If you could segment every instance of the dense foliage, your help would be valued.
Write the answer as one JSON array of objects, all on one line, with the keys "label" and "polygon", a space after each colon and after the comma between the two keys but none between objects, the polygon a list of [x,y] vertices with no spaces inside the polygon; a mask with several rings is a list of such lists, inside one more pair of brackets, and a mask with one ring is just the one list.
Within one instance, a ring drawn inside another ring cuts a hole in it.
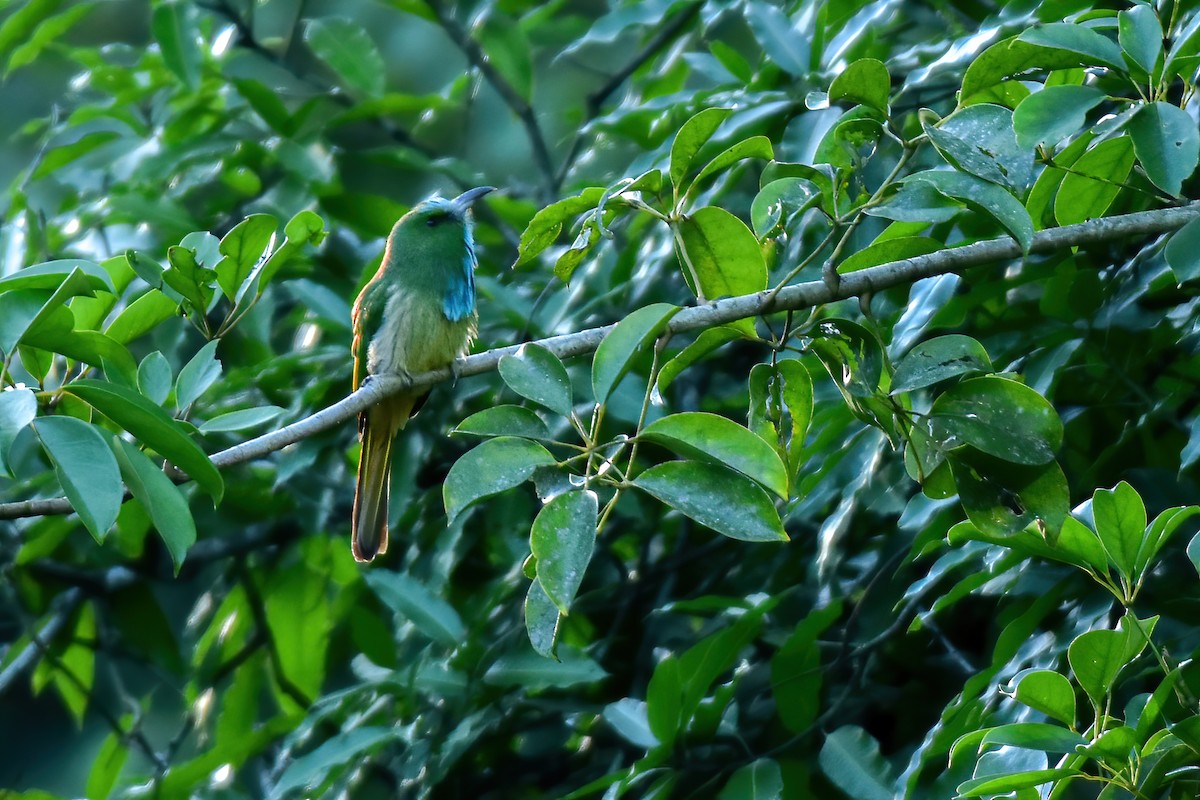
[{"label": "dense foliage", "polygon": [[[0,16],[7,193],[0,232],[0,683],[4,797],[505,797],[1194,798],[1200,791],[1197,468],[1200,457],[1200,227],[1189,207],[1200,149],[1194,97],[1200,60],[1200,9],[1186,2],[919,2],[904,0],[448,4],[441,0],[160,2],[25,0]],[[394,447],[391,552],[368,568],[352,561],[348,540],[357,445],[352,404],[308,420],[347,395],[351,301],[377,265],[390,225],[420,198],[481,185],[503,187],[476,206],[481,352],[443,383]]]}]

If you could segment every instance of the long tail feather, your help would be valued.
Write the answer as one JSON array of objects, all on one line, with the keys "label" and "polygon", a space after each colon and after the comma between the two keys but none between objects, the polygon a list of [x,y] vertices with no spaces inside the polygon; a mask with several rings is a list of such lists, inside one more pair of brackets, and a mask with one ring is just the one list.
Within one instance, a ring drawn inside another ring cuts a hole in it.
[{"label": "long tail feather", "polygon": [[399,397],[390,402],[374,407],[366,412],[361,425],[362,446],[358,470],[352,522],[352,551],[356,561],[367,562],[386,552],[388,544],[388,507],[392,443],[397,430],[403,427],[411,412],[414,402],[413,398]]}]

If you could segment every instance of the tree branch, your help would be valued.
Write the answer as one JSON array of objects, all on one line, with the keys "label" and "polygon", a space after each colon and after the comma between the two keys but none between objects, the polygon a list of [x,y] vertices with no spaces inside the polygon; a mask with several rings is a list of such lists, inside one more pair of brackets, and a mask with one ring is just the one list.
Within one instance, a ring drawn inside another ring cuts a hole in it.
[{"label": "tree branch", "polygon": [[[776,292],[768,290],[681,309],[667,324],[671,334],[710,328],[772,312],[800,310],[879,291],[938,275],[1023,256],[1016,242],[1006,236],[881,265],[844,275],[835,289],[820,280],[788,286]],[[210,458],[219,469],[248,462],[343,423],[386,397],[408,388],[425,388],[456,376],[465,377],[494,371],[503,356],[516,354],[523,345],[510,345],[469,356],[459,362],[454,372],[447,367],[413,376],[411,380],[390,376],[377,377],[337,403],[282,428],[218,452]],[[1199,216],[1199,203],[1181,207],[1146,211],[1110,217],[1038,232],[1033,239],[1031,253],[1047,253],[1078,246],[1097,244],[1171,232]],[[593,352],[606,335],[614,328],[614,324],[548,338],[535,342],[562,359]],[[0,504],[0,519],[6,519],[68,513],[73,509],[65,497]]]}]

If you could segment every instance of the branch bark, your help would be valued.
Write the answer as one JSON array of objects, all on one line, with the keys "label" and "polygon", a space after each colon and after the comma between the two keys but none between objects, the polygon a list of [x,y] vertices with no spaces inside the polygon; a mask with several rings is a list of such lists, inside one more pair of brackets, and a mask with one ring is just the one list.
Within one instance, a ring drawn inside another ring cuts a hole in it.
[{"label": "branch bark", "polygon": [[[1022,257],[1018,243],[1006,236],[877,266],[843,276],[835,289],[821,280],[786,286],[773,295],[771,290],[719,300],[702,305],[684,308],[671,319],[667,330],[672,334],[704,329],[773,312],[801,310],[902,285],[928,277]],[[211,461],[220,469],[258,458],[346,422],[385,397],[411,387],[428,387],[455,376],[449,368],[414,375],[411,382],[399,377],[378,377],[342,400],[292,424],[213,454]],[[1041,231],[1034,236],[1030,253],[1047,253],[1078,246],[1098,244],[1171,232],[1200,215],[1200,202],[1189,206],[1132,213]],[[592,353],[615,324],[542,339],[537,343],[562,359]],[[69,513],[73,510],[65,497],[0,504],[0,520]],[[457,365],[458,378],[493,372],[502,357],[517,353],[523,345],[511,345],[468,356]]]}]

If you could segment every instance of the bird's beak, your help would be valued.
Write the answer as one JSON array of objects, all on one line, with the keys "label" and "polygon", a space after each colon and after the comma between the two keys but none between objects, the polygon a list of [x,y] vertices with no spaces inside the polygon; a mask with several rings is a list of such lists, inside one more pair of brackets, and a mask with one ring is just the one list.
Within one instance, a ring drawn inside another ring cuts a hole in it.
[{"label": "bird's beak", "polygon": [[470,189],[462,193],[451,201],[451,205],[455,214],[460,217],[464,216],[476,200],[490,192],[495,191],[495,187],[485,186]]}]

